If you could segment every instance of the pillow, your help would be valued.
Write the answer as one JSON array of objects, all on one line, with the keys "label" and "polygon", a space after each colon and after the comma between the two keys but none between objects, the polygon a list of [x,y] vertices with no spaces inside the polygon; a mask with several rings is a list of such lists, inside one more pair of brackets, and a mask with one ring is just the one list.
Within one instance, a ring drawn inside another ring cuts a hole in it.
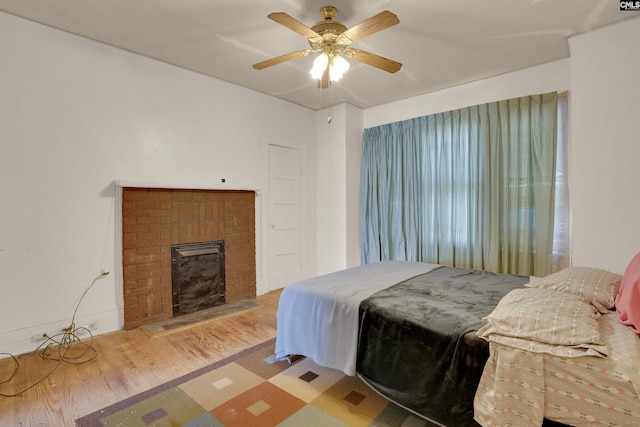
[{"label": "pillow", "polygon": [[640,335],[640,253],[637,253],[627,267],[623,276],[618,295],[616,299],[616,310],[618,318],[621,323],[630,327],[635,333]]},{"label": "pillow", "polygon": [[501,344],[534,352],[544,352],[567,357],[575,357],[587,355],[606,357],[608,353],[600,338],[599,326],[597,320],[601,314],[588,301],[572,294],[543,288],[513,289],[504,296],[490,315],[482,319],[483,326],[477,331],[477,336]]},{"label": "pillow", "polygon": [[622,277],[618,274],[596,268],[586,267],[570,267],[541,278],[537,278],[524,285],[526,287],[534,287],[550,289],[573,294],[600,304],[606,308],[611,309],[615,307],[615,299],[618,294]]}]

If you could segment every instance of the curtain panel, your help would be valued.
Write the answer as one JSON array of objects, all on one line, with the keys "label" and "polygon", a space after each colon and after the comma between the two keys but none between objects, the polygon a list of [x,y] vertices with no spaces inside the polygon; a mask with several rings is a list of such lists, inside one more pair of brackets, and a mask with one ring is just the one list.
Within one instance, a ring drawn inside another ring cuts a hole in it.
[{"label": "curtain panel", "polygon": [[550,273],[553,242],[557,116],[558,96],[555,92],[500,101],[364,129],[361,186],[361,257],[363,263],[390,260],[418,261],[515,274],[543,276]]}]

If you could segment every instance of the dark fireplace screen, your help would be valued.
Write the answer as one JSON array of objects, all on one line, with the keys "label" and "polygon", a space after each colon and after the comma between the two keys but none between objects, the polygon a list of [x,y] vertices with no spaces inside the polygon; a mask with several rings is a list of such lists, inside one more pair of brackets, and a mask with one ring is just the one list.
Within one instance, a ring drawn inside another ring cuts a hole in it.
[{"label": "dark fireplace screen", "polygon": [[174,317],[225,304],[224,246],[223,240],[211,242],[172,245],[171,249],[172,263],[172,300]]}]

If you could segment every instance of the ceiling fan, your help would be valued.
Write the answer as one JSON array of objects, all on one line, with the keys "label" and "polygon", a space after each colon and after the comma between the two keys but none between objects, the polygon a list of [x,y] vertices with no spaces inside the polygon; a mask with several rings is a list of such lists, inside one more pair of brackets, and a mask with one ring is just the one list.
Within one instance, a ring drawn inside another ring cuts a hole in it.
[{"label": "ceiling fan", "polygon": [[351,43],[399,23],[398,17],[387,10],[371,17],[349,29],[342,23],[334,19],[337,14],[337,9],[331,5],[322,8],[320,12],[323,20],[315,24],[310,28],[284,12],[275,12],[268,15],[270,19],[306,37],[310,45],[310,49],[296,51],[254,64],[253,68],[260,70],[275,65],[315,53],[320,52],[310,73],[314,79],[318,79],[318,88],[325,88],[330,86],[332,81],[337,81],[350,66],[344,57],[366,64],[391,73],[396,73],[402,67],[401,63],[372,53],[350,47]]}]

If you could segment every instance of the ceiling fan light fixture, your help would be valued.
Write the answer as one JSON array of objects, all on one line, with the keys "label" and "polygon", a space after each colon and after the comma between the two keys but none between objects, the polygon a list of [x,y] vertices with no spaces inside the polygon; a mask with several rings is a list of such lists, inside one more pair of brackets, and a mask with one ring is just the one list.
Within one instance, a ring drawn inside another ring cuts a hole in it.
[{"label": "ceiling fan light fixture", "polygon": [[322,53],[314,60],[312,68],[309,72],[313,79],[318,80],[322,78],[323,74],[326,69],[329,62],[329,58],[326,53]]},{"label": "ceiling fan light fixture", "polygon": [[333,82],[340,80],[350,67],[350,65],[348,61],[342,57],[336,54],[328,54],[324,52],[314,59],[313,65],[309,73],[314,80],[321,80],[328,65],[329,69],[329,79]]},{"label": "ceiling fan light fixture", "polygon": [[335,82],[341,79],[346,71],[348,71],[350,65],[348,61],[338,55],[334,55],[331,59],[331,63],[329,73],[330,80]]}]

